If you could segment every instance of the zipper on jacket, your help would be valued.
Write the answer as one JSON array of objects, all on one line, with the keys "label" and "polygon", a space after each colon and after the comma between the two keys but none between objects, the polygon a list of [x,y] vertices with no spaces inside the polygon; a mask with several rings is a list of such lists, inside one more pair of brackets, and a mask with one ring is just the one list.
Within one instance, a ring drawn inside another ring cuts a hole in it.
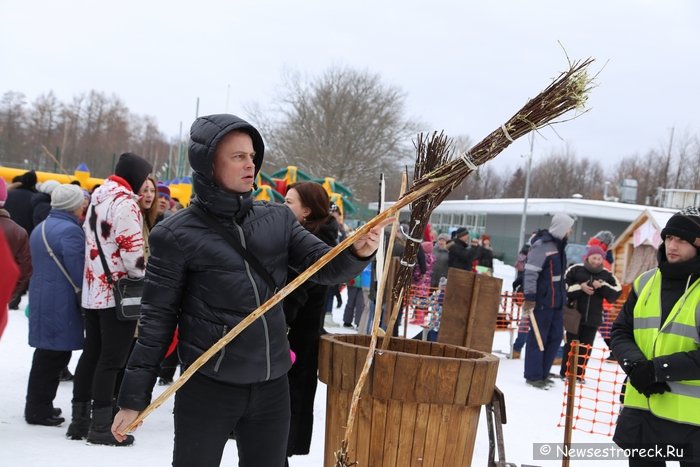
[{"label": "zipper on jacket", "polygon": [[[271,365],[270,344],[270,340],[268,324],[265,316],[263,314],[260,318],[264,329],[265,341],[266,372],[265,381],[269,380],[271,375]],[[261,306],[260,296],[257,285],[251,273],[249,263],[243,258],[247,275],[252,285],[256,301],[257,307]],[[247,248],[242,228],[233,220],[233,224],[238,231],[243,249]]]},{"label": "zipper on jacket", "polygon": [[[219,356],[215,364],[214,369],[214,373],[218,373],[221,364],[225,356],[226,350],[226,346],[224,346],[220,352]],[[227,325],[223,325],[223,332],[222,337],[226,335],[228,333],[229,329]]]}]

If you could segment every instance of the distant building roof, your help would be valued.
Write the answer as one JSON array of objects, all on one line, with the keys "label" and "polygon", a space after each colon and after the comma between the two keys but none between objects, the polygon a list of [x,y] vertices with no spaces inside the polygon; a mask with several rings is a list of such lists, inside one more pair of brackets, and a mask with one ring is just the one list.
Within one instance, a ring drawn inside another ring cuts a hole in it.
[{"label": "distant building roof", "polygon": [[[578,217],[582,217],[630,222],[634,220],[645,210],[655,213],[671,215],[678,210],[633,204],[596,200],[565,198],[560,199],[540,198],[529,198],[527,206],[528,215],[550,215],[560,211]],[[434,211],[435,213],[448,212],[476,213],[510,215],[522,214],[523,208],[523,198],[505,198],[499,199],[453,200],[443,201]],[[377,203],[370,203],[370,209],[376,209]],[[666,225],[663,220],[661,225]],[[389,201],[388,205],[394,204]]]}]

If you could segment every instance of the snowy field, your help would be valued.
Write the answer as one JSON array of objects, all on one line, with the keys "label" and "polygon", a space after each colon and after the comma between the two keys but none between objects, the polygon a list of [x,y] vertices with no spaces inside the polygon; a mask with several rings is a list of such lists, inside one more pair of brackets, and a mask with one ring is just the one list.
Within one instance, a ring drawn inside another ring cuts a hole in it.
[{"label": "snowy field", "polygon": [[[85,441],[69,441],[64,436],[68,421],[60,427],[31,426],[24,422],[23,412],[27,381],[33,350],[27,344],[27,320],[22,311],[11,310],[8,326],[0,342],[0,465],[11,467],[69,467],[90,466],[111,467],[138,466],[158,467],[170,465],[172,448],[172,398],[148,417],[143,425],[135,434],[136,440],[134,446],[123,448],[86,445]],[[507,352],[509,345],[508,332],[497,332],[494,344],[495,355],[501,357],[497,385],[505,394],[508,422],[504,427],[506,460],[517,465],[560,466],[562,461],[533,460],[533,443],[562,443],[564,429],[558,426],[564,398],[564,383],[557,379],[554,387],[546,392],[526,385],[523,378],[523,360],[508,360],[500,351]],[[290,467],[323,466],[326,386],[320,382],[316,398],[315,426],[311,452],[308,456],[295,456],[290,459]],[[487,466],[489,443],[485,419],[482,410],[472,465]],[[65,418],[70,419],[71,382],[61,382],[54,406],[63,409]],[[574,443],[611,443],[611,437],[574,430],[573,438]],[[234,466],[238,465],[235,442],[231,441],[227,445],[221,466]],[[495,275],[504,279],[504,290],[509,290],[514,270],[497,262]],[[342,327],[342,308],[334,309],[335,327],[327,326],[328,332],[343,333],[349,331]],[[596,466],[611,465],[611,460],[579,460],[572,463]],[[74,352],[70,365],[72,372],[79,358],[79,352]],[[415,335],[420,328],[411,326],[408,335]],[[154,397],[164,389],[156,386]],[[617,461],[612,465],[627,465]],[[604,346],[602,340],[595,345]],[[615,366],[606,362],[611,370]],[[588,375],[593,379],[594,373]]]}]

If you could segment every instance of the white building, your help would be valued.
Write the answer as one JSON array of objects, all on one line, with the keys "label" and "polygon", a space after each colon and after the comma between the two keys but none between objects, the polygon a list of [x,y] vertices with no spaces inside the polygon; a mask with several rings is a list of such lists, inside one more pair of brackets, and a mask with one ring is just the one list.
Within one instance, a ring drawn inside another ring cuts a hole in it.
[{"label": "white building", "polygon": [[[461,225],[481,234],[486,233],[491,237],[494,252],[508,264],[514,263],[519,245],[519,235],[523,210],[523,198],[507,199],[457,200],[445,201],[434,210],[430,220],[431,226],[439,232],[451,232]],[[584,244],[600,230],[609,230],[616,236],[620,234],[645,210],[673,213],[678,210],[615,202],[571,198],[553,199],[531,199],[527,202],[527,218],[525,228],[526,238],[535,230],[549,227],[552,215],[558,212],[567,213],[576,219],[569,242]],[[408,217],[409,209],[405,207],[400,214],[402,219]],[[377,203],[371,203],[370,208],[376,210]]]}]

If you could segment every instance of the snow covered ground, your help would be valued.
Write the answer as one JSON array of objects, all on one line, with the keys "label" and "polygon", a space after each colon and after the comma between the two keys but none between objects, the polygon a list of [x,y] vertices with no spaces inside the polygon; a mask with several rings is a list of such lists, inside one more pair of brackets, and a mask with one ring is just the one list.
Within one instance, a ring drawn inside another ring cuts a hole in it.
[{"label": "snow covered ground", "polygon": [[[83,441],[69,441],[64,437],[67,423],[60,427],[31,426],[25,423],[23,413],[27,379],[33,351],[27,344],[27,320],[22,311],[11,310],[8,326],[0,342],[0,465],[15,467],[77,467],[82,466],[123,467],[127,465],[157,467],[170,466],[172,447],[172,399],[149,416],[142,427],[135,433],[136,441],[132,447],[120,448],[88,445]],[[546,392],[525,385],[523,377],[523,360],[510,360],[500,353],[495,354],[501,357],[497,385],[505,394],[508,423],[503,427],[507,461],[520,465],[559,466],[562,460],[552,461],[533,460],[533,443],[562,443],[564,429],[558,426],[564,398],[564,383],[557,380],[554,387]],[[316,398],[315,427],[311,453],[307,456],[295,456],[290,459],[290,467],[323,466],[326,387],[320,382]],[[472,465],[482,466],[487,464],[489,442],[484,415],[481,415]],[[72,382],[62,382],[59,387],[55,405],[63,409],[65,417],[69,419]],[[576,431],[572,433],[574,443],[611,443],[610,437]],[[497,262],[495,276],[504,278],[504,290],[508,290],[513,279],[513,269]],[[235,442],[228,442],[221,466],[236,466],[237,462]],[[497,332],[493,349],[506,351],[509,347],[508,332]],[[610,465],[612,460],[580,460],[587,465],[600,466]],[[342,325],[342,309],[334,309],[334,321]],[[348,331],[340,326],[326,328],[331,332],[342,333]],[[70,366],[73,371],[80,354],[75,351]],[[163,387],[156,387],[154,396],[159,395]]]}]

